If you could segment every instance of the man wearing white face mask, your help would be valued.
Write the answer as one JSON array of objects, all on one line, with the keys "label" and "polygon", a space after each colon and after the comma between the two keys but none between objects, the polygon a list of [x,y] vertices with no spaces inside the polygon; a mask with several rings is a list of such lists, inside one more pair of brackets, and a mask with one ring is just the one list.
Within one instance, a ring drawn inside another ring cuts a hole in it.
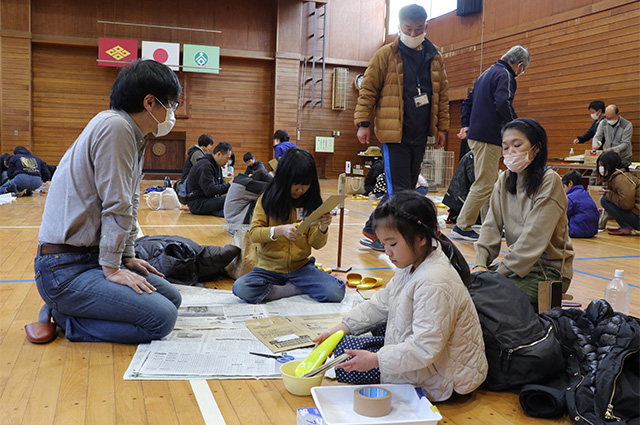
[{"label": "man wearing white face mask", "polygon": [[[442,56],[437,49],[425,36],[427,25],[427,15],[424,7],[414,4],[401,8],[399,14],[399,38],[377,50],[369,64],[362,81],[353,121],[358,128],[357,136],[361,144],[368,144],[370,140],[370,126],[373,122],[376,135],[380,142],[384,158],[388,192],[378,205],[382,206],[395,192],[415,188],[429,135],[436,138],[436,148],[443,147],[445,140],[445,133],[449,128],[449,86]],[[382,246],[376,239],[371,229],[371,219],[362,231],[369,240],[360,241],[376,250],[382,250]]]},{"label": "man wearing white face mask", "polygon": [[576,137],[573,141],[574,144],[584,143],[592,139],[596,132],[597,128],[599,124],[605,117],[605,105],[603,101],[599,100],[595,100],[590,103],[588,107],[590,113],[590,117],[594,120],[590,128],[582,135]]},{"label": "man wearing white face mask", "polygon": [[143,343],[166,336],[173,328],[181,300],[179,292],[148,262],[135,258],[134,243],[138,230],[136,224],[144,154],[148,134],[165,135],[170,132],[175,122],[174,112],[181,90],[176,74],[163,64],[149,60],[135,62],[120,71],[111,89],[110,108],[97,114],[63,156],[52,180],[43,213],[39,236],[39,248],[34,264],[37,287],[45,303],[37,322],[26,326],[27,339],[35,343],[46,343],[56,338],[56,325],[64,330],[67,338],[72,341],[107,341],[123,343]]},{"label": "man wearing white face mask", "polygon": [[473,89],[463,101],[461,107],[461,129],[457,136],[461,139],[467,139],[469,147],[474,154],[474,168],[475,180],[471,187],[452,232],[452,236],[467,240],[478,240],[478,235],[471,227],[476,222],[482,206],[490,196],[498,176],[499,161],[502,154],[501,143],[501,128],[507,123],[517,118],[513,105],[514,96],[517,88],[516,78],[525,73],[530,63],[529,53],[523,46],[514,46],[476,80]]},{"label": "man wearing white face mask", "polygon": [[606,107],[605,112],[605,119],[600,122],[592,143],[594,149],[600,146],[606,151],[613,151],[617,153],[623,162],[631,162],[632,148],[631,139],[633,131],[633,126],[629,121],[620,116],[618,107],[612,104]]}]

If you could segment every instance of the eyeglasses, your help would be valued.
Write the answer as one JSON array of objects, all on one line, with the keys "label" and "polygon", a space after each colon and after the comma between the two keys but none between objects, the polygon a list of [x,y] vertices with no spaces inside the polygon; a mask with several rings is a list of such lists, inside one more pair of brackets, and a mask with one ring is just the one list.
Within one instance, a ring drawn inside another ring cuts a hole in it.
[{"label": "eyeglasses", "polygon": [[[171,100],[168,100],[168,105],[174,112],[179,108],[180,104],[179,102]],[[156,99],[162,106],[166,108],[166,107],[156,96]]]},{"label": "eyeglasses", "polygon": [[179,108],[180,104],[178,101],[174,101],[168,100],[169,106],[174,112]]}]

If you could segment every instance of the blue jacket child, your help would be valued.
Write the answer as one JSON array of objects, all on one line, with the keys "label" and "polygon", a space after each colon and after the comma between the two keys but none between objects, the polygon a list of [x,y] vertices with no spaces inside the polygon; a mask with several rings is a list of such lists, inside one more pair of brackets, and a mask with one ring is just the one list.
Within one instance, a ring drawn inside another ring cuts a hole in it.
[{"label": "blue jacket child", "polygon": [[[565,189],[568,199],[567,213],[569,226],[569,235],[573,238],[590,238],[597,234],[598,230],[599,213],[595,203],[587,191],[583,187],[581,182],[582,178],[581,174],[576,171],[569,171],[562,179],[563,186]],[[579,179],[578,185],[573,180]]]}]

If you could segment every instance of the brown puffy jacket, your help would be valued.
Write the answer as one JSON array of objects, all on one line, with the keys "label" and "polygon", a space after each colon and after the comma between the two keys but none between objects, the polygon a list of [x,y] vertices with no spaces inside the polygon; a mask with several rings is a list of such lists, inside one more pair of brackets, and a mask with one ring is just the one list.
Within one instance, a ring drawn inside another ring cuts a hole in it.
[{"label": "brown puffy jacket", "polygon": [[[400,143],[402,139],[402,134],[404,106],[402,97],[403,91],[403,64],[401,54],[399,50],[399,37],[395,41],[380,48],[373,56],[365,72],[354,115],[354,122],[356,126],[363,121],[370,121],[375,107],[375,134],[381,142],[390,143]],[[431,62],[431,77],[433,94],[430,100],[432,105],[429,135],[436,136],[437,131],[447,131],[450,125],[449,106],[448,81],[441,53],[437,54]]]}]

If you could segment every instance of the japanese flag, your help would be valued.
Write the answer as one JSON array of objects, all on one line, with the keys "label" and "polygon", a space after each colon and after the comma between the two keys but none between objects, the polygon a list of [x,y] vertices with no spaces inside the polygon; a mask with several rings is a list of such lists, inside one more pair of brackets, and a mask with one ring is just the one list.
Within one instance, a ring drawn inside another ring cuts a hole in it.
[{"label": "japanese flag", "polygon": [[142,59],[151,59],[169,66],[172,70],[177,71],[179,70],[179,63],[180,43],[166,43],[158,42],[142,41]]}]

